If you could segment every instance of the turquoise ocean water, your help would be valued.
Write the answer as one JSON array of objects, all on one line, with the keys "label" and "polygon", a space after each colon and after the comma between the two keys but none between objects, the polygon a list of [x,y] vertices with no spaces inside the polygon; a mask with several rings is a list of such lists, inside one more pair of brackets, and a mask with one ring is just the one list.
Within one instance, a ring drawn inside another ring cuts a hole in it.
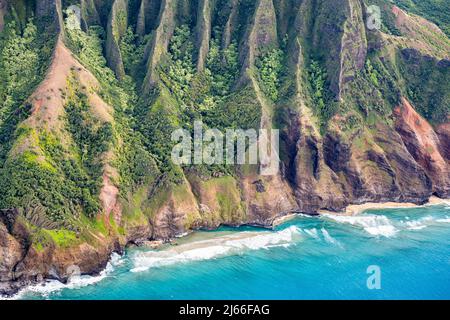
[{"label": "turquoise ocean water", "polygon": [[[197,232],[176,241],[177,245],[168,246],[158,251],[146,249],[129,249],[124,256],[113,255],[108,267],[100,276],[75,278],[66,286],[54,281],[24,290],[15,298],[28,299],[450,299],[450,206],[441,205],[408,209],[373,210],[357,217],[335,217],[331,216],[313,217],[300,216],[279,226],[273,231],[250,228],[233,229],[225,228],[212,232]],[[381,273],[381,290],[369,290],[367,284],[368,266],[379,266]]]}]

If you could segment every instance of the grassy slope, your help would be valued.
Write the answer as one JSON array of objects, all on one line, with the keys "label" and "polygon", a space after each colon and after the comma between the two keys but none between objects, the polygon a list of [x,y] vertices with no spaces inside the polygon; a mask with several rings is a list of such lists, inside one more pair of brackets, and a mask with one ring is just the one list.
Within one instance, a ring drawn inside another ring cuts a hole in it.
[{"label": "grassy slope", "polygon": [[450,37],[450,2],[446,0],[394,0],[393,2],[397,4],[400,7],[408,11],[408,12],[416,14],[425,18],[430,21],[434,22],[436,24]]}]

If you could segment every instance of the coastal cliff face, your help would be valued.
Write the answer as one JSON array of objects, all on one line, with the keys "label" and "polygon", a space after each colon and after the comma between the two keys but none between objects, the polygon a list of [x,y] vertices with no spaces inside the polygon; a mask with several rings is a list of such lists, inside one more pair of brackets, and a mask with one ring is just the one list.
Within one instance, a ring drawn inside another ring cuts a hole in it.
[{"label": "coastal cliff face", "polygon": [[[201,0],[197,1],[167,0],[62,1],[58,0],[18,1],[0,1],[0,294],[14,292],[23,286],[47,278],[66,280],[77,267],[82,274],[97,273],[104,268],[112,252],[121,252],[127,244],[155,240],[167,240],[195,229],[249,224],[269,227],[276,218],[291,213],[315,214],[320,210],[340,211],[350,204],[393,201],[423,204],[433,195],[444,198],[450,197],[450,39],[434,24],[382,0],[374,1],[382,14],[379,28],[367,27],[373,23],[368,2],[361,0]],[[280,169],[277,174],[265,176],[258,165],[205,165],[179,166],[171,162],[171,133],[178,128],[192,129],[194,120],[202,120],[206,129],[280,129]],[[69,9],[77,4],[79,11]]]}]

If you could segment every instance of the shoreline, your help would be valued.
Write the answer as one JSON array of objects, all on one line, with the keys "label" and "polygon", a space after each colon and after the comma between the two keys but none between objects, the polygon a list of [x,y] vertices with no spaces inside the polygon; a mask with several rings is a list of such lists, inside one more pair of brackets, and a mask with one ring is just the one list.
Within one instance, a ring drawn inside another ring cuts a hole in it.
[{"label": "shoreline", "polygon": [[[272,229],[299,216],[319,216],[324,214],[340,216],[355,216],[363,213],[368,210],[396,209],[415,208],[440,205],[450,205],[450,199],[444,199],[433,196],[429,198],[428,202],[422,205],[418,205],[413,203],[385,202],[379,203],[373,202],[369,202],[362,204],[355,204],[347,206],[345,210],[341,212],[335,212],[327,210],[319,210],[317,215],[309,215],[302,213],[290,213],[273,219],[271,226],[262,226],[252,225],[252,226],[264,229]],[[27,285],[14,292],[10,295],[0,295],[0,300],[20,298],[20,294],[28,287],[35,285],[44,284],[48,278],[42,282]],[[151,249],[152,250],[158,250],[167,242],[159,241],[143,241],[138,247]],[[86,276],[98,277],[104,272],[105,272],[107,268],[105,268],[98,273],[84,274]],[[191,233],[181,235],[171,240],[183,238],[192,233]],[[124,250],[133,247],[133,245],[128,244],[124,246]],[[111,263],[113,252],[107,263]],[[172,246],[172,242],[168,242],[170,246]],[[240,227],[236,227],[237,232]],[[65,285],[62,281],[61,284]]]},{"label": "shoreline", "polygon": [[444,199],[433,196],[424,204],[419,205],[412,203],[404,202],[406,203],[396,202],[382,202],[378,203],[374,202],[369,202],[361,204],[354,204],[347,206],[345,210],[341,212],[335,212],[327,210],[318,210],[319,214],[339,215],[346,216],[353,216],[361,214],[368,210],[396,209],[416,208],[439,205],[445,204],[450,205],[450,199]]}]

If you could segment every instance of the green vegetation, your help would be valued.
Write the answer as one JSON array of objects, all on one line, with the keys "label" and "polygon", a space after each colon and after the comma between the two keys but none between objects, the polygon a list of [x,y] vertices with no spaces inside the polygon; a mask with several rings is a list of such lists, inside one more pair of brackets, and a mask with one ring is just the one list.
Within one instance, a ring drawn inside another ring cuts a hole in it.
[{"label": "green vegetation", "polygon": [[[258,128],[261,114],[254,93],[247,88],[233,93],[233,87],[239,73],[237,43],[233,42],[226,48],[221,48],[220,43],[221,32],[217,28],[213,31],[217,38],[211,40],[204,71],[197,72],[194,62],[194,50],[191,32],[188,25],[182,25],[176,28],[169,44],[169,52],[166,60],[160,71],[161,85],[155,88],[150,100],[138,106],[136,117],[139,121],[139,131],[143,134],[145,147],[153,153],[158,161],[158,166],[168,176],[168,180],[181,181],[183,173],[171,163],[170,156],[172,147],[171,134],[175,129],[181,128],[192,130],[194,120],[203,120],[206,127],[212,127],[221,129],[232,128]],[[227,168],[212,167],[207,170],[202,168],[206,175],[216,172],[230,172]]]},{"label": "green vegetation", "polygon": [[14,20],[7,27],[7,32],[1,54],[0,67],[0,79],[1,83],[0,90],[0,99],[1,103],[0,110],[0,125],[4,119],[6,114],[10,112],[12,107],[25,100],[32,89],[38,75],[38,52],[35,45],[37,29],[33,22],[29,21],[25,28],[22,36],[17,34]]},{"label": "green vegetation", "polygon": [[76,236],[76,235],[73,231],[63,230],[43,230],[45,233],[49,235],[57,247],[67,248],[79,241]]},{"label": "green vegetation", "polygon": [[189,27],[186,25],[182,25],[176,29],[169,45],[169,61],[160,74],[161,79],[174,95],[183,107],[192,106],[192,102],[189,98],[190,89],[190,85],[195,73],[195,68],[192,57],[193,53],[193,44],[191,40],[191,35]]},{"label": "green vegetation", "polygon": [[134,32],[132,27],[130,25],[127,29],[125,34],[120,40],[119,44],[122,57],[126,73],[131,76],[135,79],[141,81],[145,75],[143,66],[144,54],[146,43],[150,40],[149,36],[145,37],[141,40]]},{"label": "green vegetation", "polygon": [[86,32],[79,30],[67,30],[67,41],[70,48],[77,56],[84,65],[92,72],[104,83],[111,85],[118,83],[112,70],[106,67],[106,60],[103,55],[103,48],[105,33],[103,29],[99,26],[93,26]]},{"label": "green vegetation", "polygon": [[[74,95],[68,102],[66,106],[67,120],[67,127],[75,144],[72,151],[76,153],[80,159],[79,164],[84,170],[86,183],[80,186],[82,198],[82,205],[85,209],[87,215],[93,217],[102,210],[98,197],[102,183],[103,167],[101,160],[103,154],[108,151],[114,140],[114,133],[111,123],[102,123],[93,117],[85,94],[77,90]],[[80,176],[72,176],[75,182],[83,181]]]},{"label": "green vegetation", "polygon": [[[100,26],[93,26],[86,32],[79,30],[72,30],[68,32],[69,42],[72,48],[82,62],[96,77],[102,83],[102,89],[99,93],[103,100],[114,107],[115,129],[106,123],[95,132],[90,132],[92,128],[80,131],[78,125],[86,120],[81,115],[81,111],[86,109],[85,96],[81,95],[81,104],[78,109],[69,106],[69,110],[75,111],[71,113],[72,125],[72,133],[78,137],[78,146],[82,151],[85,145],[89,145],[89,140],[98,138],[102,141],[98,144],[98,148],[91,149],[91,156],[87,158],[96,159],[95,154],[101,154],[113,141],[108,141],[112,136],[116,136],[116,142],[120,142],[117,150],[119,157],[114,161],[120,174],[119,183],[123,193],[138,187],[146,181],[152,180],[157,172],[152,155],[143,145],[143,136],[133,128],[135,120],[132,116],[137,101],[134,80],[128,75],[122,84],[116,79],[112,70],[108,68],[102,52],[103,48],[105,32]],[[140,67],[143,54],[143,43],[139,44],[138,40],[133,33],[132,29],[128,29],[126,34],[121,40],[121,49],[123,54],[126,71],[135,78],[142,77],[142,71]],[[99,170],[99,163],[92,168]],[[84,111],[85,116],[89,115]]]},{"label": "green vegetation", "polygon": [[44,130],[37,132],[22,127],[17,133],[31,139],[35,139],[39,149],[35,151],[27,151],[10,160],[1,172],[1,188],[5,191],[0,194],[0,207],[4,208],[23,207],[27,210],[34,207],[45,208],[43,213],[52,221],[66,221],[82,212],[91,217],[100,212],[101,208],[98,196],[101,185],[101,164],[97,163],[100,154],[106,150],[106,141],[110,138],[111,134],[107,125],[95,127],[85,119],[82,108],[86,105],[86,101],[81,98],[79,100],[73,99],[68,105],[68,118],[69,128],[77,127],[77,132],[72,131],[72,137],[77,143],[69,150],[64,147],[58,137],[51,133]]},{"label": "green vegetation", "polygon": [[404,95],[408,97],[419,113],[434,124],[446,123],[450,114],[450,91],[448,85],[450,78],[450,68],[445,66],[441,67],[437,66],[438,61],[421,57],[412,63],[403,56],[398,59],[399,63],[398,66],[400,74],[404,75],[404,80],[405,86],[404,91]]},{"label": "green vegetation", "polygon": [[282,71],[284,55],[283,51],[279,49],[273,49],[265,54],[262,58],[257,61],[257,67],[259,72],[259,76],[261,80],[262,88],[265,94],[273,101],[277,101],[279,97],[280,77]]},{"label": "green vegetation", "polygon": [[[373,63],[369,57],[366,61],[365,68],[357,73],[355,79],[349,85],[349,94],[346,95],[346,107],[351,108],[350,106],[355,106],[357,111],[362,114],[362,118],[367,120],[375,115],[386,117],[390,115],[393,104],[394,106],[398,101],[398,93],[392,90],[392,79],[381,64],[374,58],[375,63]],[[354,121],[353,124],[347,121],[346,126],[350,129],[361,125],[360,121]]]},{"label": "green vegetation", "polygon": [[213,96],[223,97],[229,94],[239,72],[237,43],[233,42],[226,48],[221,50],[219,40],[213,39],[210,44],[210,50],[207,59],[207,69],[209,72],[211,84],[211,92]]},{"label": "green vegetation", "polygon": [[25,101],[42,78],[46,66],[49,58],[47,47],[45,47],[37,35],[38,29],[31,19],[25,26],[22,33],[16,22],[13,20],[6,25],[0,36],[0,169],[12,145],[12,137],[17,126],[28,114],[30,107]]},{"label": "green vegetation", "polygon": [[[111,70],[107,68],[103,53],[104,31],[99,27],[92,27],[86,32],[79,30],[67,30],[68,44],[78,57],[96,76],[102,84],[102,91],[98,93],[114,107],[118,136],[112,123],[104,123],[97,119],[92,112],[85,91],[93,88],[81,88],[74,78],[69,83],[69,96],[63,95],[66,99],[66,116],[64,120],[68,136],[62,137],[42,129],[33,129],[22,127],[15,131],[13,124],[26,117],[29,106],[19,108],[18,103],[25,100],[34,88],[33,81],[39,77],[39,64],[36,60],[37,45],[35,45],[36,29],[30,21],[22,37],[16,34],[13,22],[2,45],[0,64],[8,66],[9,73],[1,84],[2,94],[9,94],[15,99],[9,108],[18,108],[13,115],[17,120],[7,127],[7,116],[3,128],[0,123],[1,132],[8,130],[1,138],[18,142],[28,138],[38,147],[11,157],[0,171],[0,188],[5,191],[0,193],[0,208],[22,208],[29,219],[44,228],[51,230],[59,229],[52,234],[55,243],[64,245],[73,238],[67,236],[66,232],[78,230],[80,213],[92,218],[101,211],[99,194],[102,184],[103,168],[102,155],[120,140],[122,152],[116,161],[120,172],[119,183],[123,184],[124,191],[144,182],[150,174],[145,170],[153,166],[152,157],[142,146],[139,136],[131,130],[131,121],[126,118],[126,112],[133,107],[134,88],[123,90]],[[67,141],[73,141],[69,146]],[[23,74],[27,75],[29,82]]]},{"label": "green vegetation", "polygon": [[310,94],[312,99],[313,107],[315,114],[320,120],[320,127],[322,131],[325,129],[329,119],[333,116],[336,111],[336,104],[330,96],[331,96],[328,89],[326,81],[327,77],[327,74],[325,70],[318,61],[311,60],[310,66],[308,72],[308,78],[309,82]]},{"label": "green vegetation", "polygon": [[394,0],[395,3],[400,7],[411,13],[413,13],[423,17],[433,22],[439,26],[449,37],[450,35],[450,18],[449,14],[450,10],[450,2],[447,0]]}]

